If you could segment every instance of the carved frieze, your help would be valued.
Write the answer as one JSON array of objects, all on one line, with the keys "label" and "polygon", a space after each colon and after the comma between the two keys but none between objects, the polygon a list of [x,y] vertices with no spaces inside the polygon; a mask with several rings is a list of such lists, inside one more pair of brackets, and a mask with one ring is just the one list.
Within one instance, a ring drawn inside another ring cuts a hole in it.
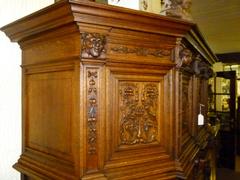
[{"label": "carved frieze", "polygon": [[155,50],[144,48],[139,47],[135,48],[137,47],[130,48],[132,47],[123,46],[119,46],[117,47],[112,47],[111,50],[112,51],[116,53],[123,54],[135,54],[139,56],[147,56],[151,55],[157,57],[161,57],[170,56],[171,52],[170,50],[166,49],[155,49]]},{"label": "carved frieze", "polygon": [[99,59],[105,58],[106,54],[106,47],[105,49],[106,42],[106,38],[104,35],[97,33],[84,33],[82,34],[81,35],[81,44],[82,48],[81,49],[81,57],[84,58],[101,58]]},{"label": "carved frieze", "polygon": [[157,141],[158,131],[158,122],[157,118],[159,89],[157,83],[136,82],[121,82],[119,91],[120,95],[120,138],[120,144],[123,145],[148,144]]},{"label": "carved frieze", "polygon": [[88,70],[87,73],[87,103],[88,109],[87,120],[88,130],[87,134],[88,144],[88,153],[91,154],[95,154],[97,150],[96,145],[97,147],[97,116],[98,110],[97,93],[97,88],[98,74],[97,70]]}]

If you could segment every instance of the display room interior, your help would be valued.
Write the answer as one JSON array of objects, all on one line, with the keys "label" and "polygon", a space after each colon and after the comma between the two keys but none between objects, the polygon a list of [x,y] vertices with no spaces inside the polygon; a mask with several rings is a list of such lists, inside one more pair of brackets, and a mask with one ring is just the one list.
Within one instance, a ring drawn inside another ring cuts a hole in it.
[{"label": "display room interior", "polygon": [[21,124],[21,153],[12,165],[22,180],[48,179],[77,180],[103,180],[110,179],[126,180],[141,179],[145,180],[164,179],[191,179],[198,180],[207,179],[216,180],[240,178],[240,64],[240,38],[238,30],[240,25],[236,23],[240,16],[240,2],[236,0],[226,1],[164,0],[57,0],[40,7],[28,15],[8,24],[4,24],[0,29],[11,41],[19,45],[21,52],[19,73],[21,69],[21,83],[16,84],[21,92],[21,102],[22,118],[17,119]]}]

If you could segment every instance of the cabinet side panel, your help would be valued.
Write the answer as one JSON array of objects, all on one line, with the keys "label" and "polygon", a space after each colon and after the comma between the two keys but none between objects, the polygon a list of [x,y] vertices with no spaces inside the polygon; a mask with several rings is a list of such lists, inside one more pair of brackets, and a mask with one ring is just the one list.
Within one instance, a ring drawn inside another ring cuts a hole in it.
[{"label": "cabinet side panel", "polygon": [[27,95],[28,99],[27,110],[27,133],[26,146],[27,146],[36,150],[66,158],[70,158],[66,156],[71,156],[72,151],[71,146],[71,140],[72,98],[72,78],[70,72],[57,72],[55,73],[49,73],[28,75],[27,82]]}]

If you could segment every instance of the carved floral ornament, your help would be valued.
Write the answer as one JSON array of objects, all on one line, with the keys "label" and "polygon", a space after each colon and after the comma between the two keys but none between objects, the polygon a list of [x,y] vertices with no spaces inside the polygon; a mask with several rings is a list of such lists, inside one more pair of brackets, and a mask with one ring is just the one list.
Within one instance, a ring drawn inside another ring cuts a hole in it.
[{"label": "carved floral ornament", "polygon": [[97,33],[82,33],[81,36],[82,47],[81,51],[82,50],[81,54],[82,58],[105,58],[106,52],[106,47],[105,49],[106,42],[106,38],[104,35]]},{"label": "carved floral ornament", "polygon": [[210,67],[202,58],[200,54],[195,54],[189,49],[182,44],[180,44],[176,46],[175,54],[176,68],[189,72],[196,75],[201,78],[208,79],[213,76],[213,71]]},{"label": "carved floral ornament", "polygon": [[170,56],[171,52],[169,49],[151,49],[139,47],[132,47],[122,46],[118,46],[116,47],[112,47],[111,50],[112,51],[116,53],[123,54],[136,54],[138,56],[149,56],[149,55],[157,57],[163,57]]},{"label": "carved floral ornament", "polygon": [[157,141],[158,129],[157,113],[158,109],[158,87],[157,83],[151,82],[153,83],[141,82],[121,82],[119,91],[120,95],[120,102],[119,106],[120,110],[120,141],[121,145],[126,145],[147,144],[152,143]]}]

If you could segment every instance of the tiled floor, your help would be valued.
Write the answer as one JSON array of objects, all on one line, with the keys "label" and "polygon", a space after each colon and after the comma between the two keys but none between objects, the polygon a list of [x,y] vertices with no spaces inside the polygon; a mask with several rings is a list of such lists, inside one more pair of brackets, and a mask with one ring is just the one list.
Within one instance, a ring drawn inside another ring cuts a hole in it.
[{"label": "tiled floor", "polygon": [[230,169],[222,168],[218,168],[217,171],[217,176],[216,180],[240,180],[240,172],[236,172]]}]

